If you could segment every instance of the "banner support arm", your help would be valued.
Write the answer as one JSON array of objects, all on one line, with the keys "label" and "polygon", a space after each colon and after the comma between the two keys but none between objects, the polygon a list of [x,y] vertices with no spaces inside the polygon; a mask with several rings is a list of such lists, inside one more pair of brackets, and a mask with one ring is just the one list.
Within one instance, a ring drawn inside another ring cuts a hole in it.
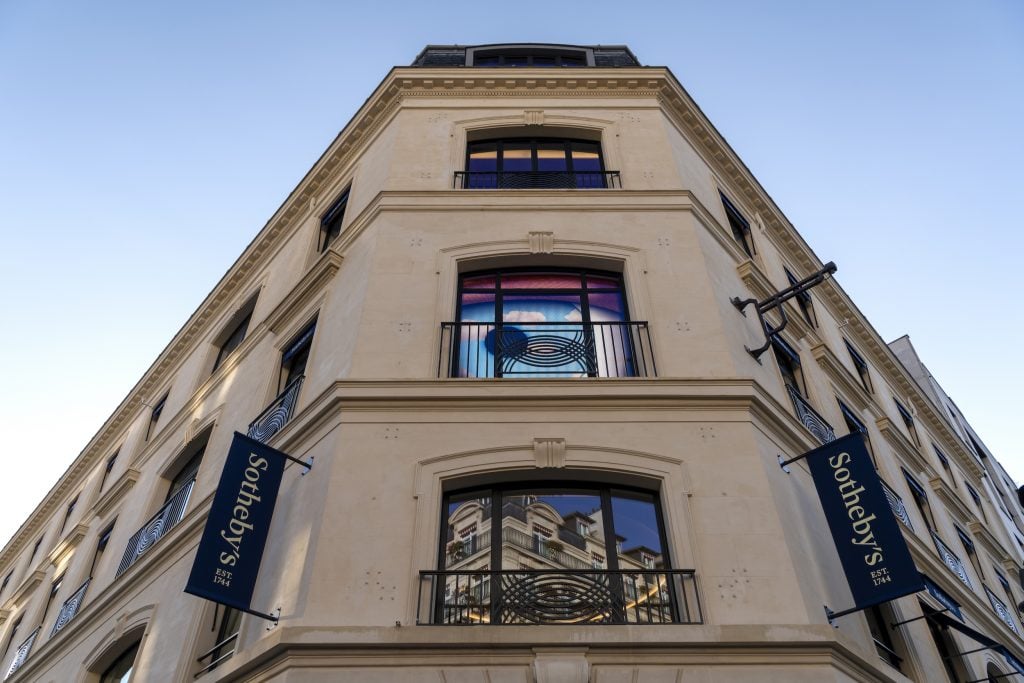
[{"label": "banner support arm", "polygon": [[841,617],[861,611],[867,607],[854,607],[849,609],[833,612],[827,605],[823,607],[829,624],[833,624],[834,620]]},{"label": "banner support arm", "polygon": [[970,683],[985,683],[994,679],[1006,678],[1012,676],[1021,675],[1021,673],[1017,671],[1013,671],[1005,674],[991,675],[981,679],[977,679],[967,682]]},{"label": "banner support arm", "polygon": [[[891,628],[895,628],[902,625],[923,619],[928,618],[928,614],[894,623],[889,624]],[[947,607],[942,610],[932,613],[940,613],[949,612],[950,608]]]},{"label": "banner support arm", "polygon": [[[280,620],[281,609],[280,607],[275,610],[277,614],[269,614],[246,608],[234,607],[233,608],[245,613],[270,621],[276,626]],[[222,604],[221,602],[216,604]]]}]

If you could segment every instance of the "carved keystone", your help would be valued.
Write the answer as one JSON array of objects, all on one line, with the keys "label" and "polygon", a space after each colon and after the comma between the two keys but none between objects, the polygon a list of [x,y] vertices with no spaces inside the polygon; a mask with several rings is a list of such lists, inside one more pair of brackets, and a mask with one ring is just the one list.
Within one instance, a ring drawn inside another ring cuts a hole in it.
[{"label": "carved keystone", "polygon": [[550,254],[553,252],[554,240],[552,232],[538,232],[528,232],[529,247],[532,254],[540,254],[538,253]]},{"label": "carved keystone", "polygon": [[566,443],[564,438],[536,438],[533,442],[536,467],[541,468],[561,468],[565,466]]}]

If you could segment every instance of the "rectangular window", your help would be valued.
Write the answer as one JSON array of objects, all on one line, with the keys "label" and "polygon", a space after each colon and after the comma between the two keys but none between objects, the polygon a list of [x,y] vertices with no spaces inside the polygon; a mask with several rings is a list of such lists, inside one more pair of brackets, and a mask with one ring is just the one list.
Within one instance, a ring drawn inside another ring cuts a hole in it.
[{"label": "rectangular window", "polygon": [[171,483],[166,497],[165,502],[171,499],[179,490],[185,486],[190,485],[195,481],[205,450],[205,442],[178,470],[171,479]]},{"label": "rectangular window", "polygon": [[62,522],[61,529],[61,533],[65,529],[67,524],[71,517],[78,502],[79,496],[75,496],[68,505],[66,509],[65,515]]},{"label": "rectangular window", "polygon": [[100,492],[104,489],[106,482],[116,463],[119,454],[119,450],[117,450],[107,459],[101,480],[100,487]]},{"label": "rectangular window", "polygon": [[153,406],[145,437],[145,441],[148,441],[155,432],[155,428],[159,422],[166,401],[168,397],[169,393],[165,393],[163,397]]},{"label": "rectangular window", "polygon": [[[808,324],[813,327],[817,326],[814,312],[813,303],[810,292],[805,291],[795,297],[802,315]],[[784,267],[785,273],[790,286],[796,285],[799,281],[793,273],[789,269]]]},{"label": "rectangular window", "polygon": [[784,383],[801,396],[806,397],[806,389],[804,385],[800,360],[798,352],[778,335],[772,334],[771,338],[772,346]]},{"label": "rectangular window", "polygon": [[973,488],[970,484],[965,482],[965,486],[967,489],[969,494],[973,501],[976,508],[981,514],[983,520],[987,521],[987,520],[981,498],[977,490]]},{"label": "rectangular window", "polygon": [[844,339],[844,343],[856,369],[858,375],[865,390],[869,393],[873,393],[873,387],[870,376],[869,367],[866,361],[856,349],[852,345],[849,341]]},{"label": "rectangular window", "polygon": [[902,470],[915,502],[930,532],[935,533],[936,526],[932,511],[924,488],[905,470]]},{"label": "rectangular window", "polygon": [[62,574],[53,581],[44,610],[42,623],[44,624],[49,623],[50,611],[55,600],[60,590],[64,578],[64,574]]},{"label": "rectangular window", "polygon": [[920,444],[913,417],[908,409],[898,400],[894,398],[895,404],[908,433],[909,436],[915,445],[920,446]]},{"label": "rectangular window", "polygon": [[850,408],[837,398],[838,405],[842,414],[849,433],[860,433],[864,439],[865,447],[869,454],[877,470],[877,464],[866,426]]},{"label": "rectangular window", "polygon": [[725,195],[720,193],[720,197],[722,201],[734,238],[748,256],[752,257],[754,252],[749,223],[735,206]]},{"label": "rectangular window", "polygon": [[985,577],[980,560],[976,552],[975,544],[968,534],[957,526],[956,528],[957,534],[966,553],[971,563],[974,567],[980,580],[984,581]]},{"label": "rectangular window", "polygon": [[40,537],[37,541],[33,547],[32,551],[29,558],[29,564],[33,561],[40,547],[44,537]]},{"label": "rectangular window", "polygon": [[304,375],[316,327],[316,320],[315,320],[295,337],[291,343],[286,347],[282,356],[280,377],[278,390],[281,394],[291,383]]},{"label": "rectangular window", "polygon": [[13,570],[5,576],[3,580],[0,584],[0,597],[2,597],[4,591],[10,582],[13,576]]},{"label": "rectangular window", "polygon": [[215,372],[226,358],[244,341],[252,315],[251,310],[233,327],[219,348],[212,371]]},{"label": "rectangular window", "polygon": [[933,449],[954,488],[958,488],[958,484],[947,456],[944,453],[938,446],[932,443]]},{"label": "rectangular window", "polygon": [[863,611],[867,621],[878,655],[885,662],[899,671],[901,659],[895,650],[891,630],[889,624],[891,620],[886,614],[888,607],[884,605],[875,605]]},{"label": "rectangular window", "polygon": [[321,219],[320,234],[318,249],[321,253],[327,250],[330,245],[340,234],[350,193],[350,187],[347,187],[341,194],[324,215]]},{"label": "rectangular window", "polygon": [[89,578],[94,578],[96,569],[109,543],[114,526],[114,521],[108,527],[101,532],[98,538],[97,544],[90,568]]},{"label": "rectangular window", "polygon": [[15,639],[24,616],[22,613],[14,623],[8,640],[7,646],[5,649],[5,655],[4,659],[6,660],[6,655],[10,652],[11,648],[15,643]]}]

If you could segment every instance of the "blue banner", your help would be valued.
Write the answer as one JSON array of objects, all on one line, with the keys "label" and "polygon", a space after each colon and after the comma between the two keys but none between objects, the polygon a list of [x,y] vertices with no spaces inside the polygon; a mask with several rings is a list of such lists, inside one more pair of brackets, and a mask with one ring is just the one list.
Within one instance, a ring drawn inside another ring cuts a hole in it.
[{"label": "blue banner", "polygon": [[829,443],[807,454],[806,458],[857,609],[862,609],[922,590],[924,586],[884,492],[860,433],[853,433]]},{"label": "blue banner", "polygon": [[249,610],[287,456],[255,440],[236,432],[232,442],[199,546],[185,592],[245,611]]}]

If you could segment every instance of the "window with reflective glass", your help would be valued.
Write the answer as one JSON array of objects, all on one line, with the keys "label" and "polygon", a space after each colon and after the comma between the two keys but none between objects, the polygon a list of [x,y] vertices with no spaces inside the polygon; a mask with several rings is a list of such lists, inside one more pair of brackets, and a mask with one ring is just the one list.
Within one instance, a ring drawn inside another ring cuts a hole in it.
[{"label": "window with reflective glass", "polygon": [[565,624],[570,623],[672,623],[690,620],[696,611],[691,572],[672,570],[665,541],[659,499],[655,493],[608,486],[572,486],[528,484],[470,490],[446,495],[443,504],[438,580],[435,589],[435,623]]},{"label": "window with reflective glass", "polygon": [[516,138],[470,142],[467,147],[466,171],[463,175],[462,184],[464,188],[492,188],[509,189],[546,188],[602,188],[608,186],[599,142],[594,141],[547,138]]},{"label": "window with reflective glass", "polygon": [[640,338],[640,323],[630,323],[621,278],[619,274],[581,270],[552,270],[522,271],[511,270],[463,275],[460,281],[457,332],[452,355],[452,377],[626,377],[646,374],[640,348],[646,340]]},{"label": "window with reflective glass", "polygon": [[128,683],[131,677],[135,659],[140,643],[136,642],[114,661],[103,673],[100,679],[100,683]]}]

